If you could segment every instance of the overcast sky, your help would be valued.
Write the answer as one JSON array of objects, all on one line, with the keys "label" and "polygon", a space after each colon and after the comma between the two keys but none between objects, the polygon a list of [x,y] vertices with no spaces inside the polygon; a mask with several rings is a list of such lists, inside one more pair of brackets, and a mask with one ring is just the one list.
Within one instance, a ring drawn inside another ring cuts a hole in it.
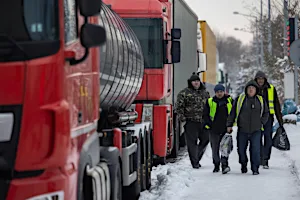
[{"label": "overcast sky", "polygon": [[[246,28],[249,26],[251,18],[247,18],[243,16],[237,15],[233,15],[233,11],[238,11],[245,14],[250,14],[249,10],[244,7],[248,5],[254,6],[260,9],[260,0],[248,0],[244,4],[245,0],[185,0],[191,8],[195,11],[198,16],[199,20],[206,20],[212,29],[220,31],[221,33],[224,32],[229,35],[233,35],[239,39],[244,43],[249,43],[253,38],[253,34],[239,31],[235,31],[234,28]],[[265,3],[268,0],[264,0]],[[266,4],[264,6],[266,9]]]}]

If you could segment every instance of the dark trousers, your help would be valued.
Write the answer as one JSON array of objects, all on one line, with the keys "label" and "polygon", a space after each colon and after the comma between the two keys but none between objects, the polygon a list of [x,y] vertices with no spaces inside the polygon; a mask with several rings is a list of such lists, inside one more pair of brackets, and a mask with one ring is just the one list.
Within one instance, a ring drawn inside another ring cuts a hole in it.
[{"label": "dark trousers", "polygon": [[[193,166],[197,166],[203,155],[209,142],[209,138],[208,133],[207,131],[203,129],[203,124],[199,122],[195,122],[187,121],[184,128],[185,128],[185,134],[187,147],[191,163]],[[200,141],[198,145],[197,143],[199,138]]]},{"label": "dark trousers", "polygon": [[[273,123],[274,119],[271,117],[270,116],[265,126],[264,127],[264,131],[262,131],[261,144],[261,160],[265,160],[267,161],[269,160],[271,156],[272,144]],[[262,143],[262,138],[265,141],[263,142]]]},{"label": "dark trousers", "polygon": [[210,130],[209,136],[209,140],[211,145],[212,151],[213,164],[219,166],[221,162],[222,166],[228,166],[228,158],[222,156],[220,159],[220,144],[222,137],[226,134],[218,134],[211,131]]},{"label": "dark trousers", "polygon": [[260,147],[261,135],[261,131],[257,131],[253,133],[248,133],[238,132],[237,137],[237,143],[239,159],[239,163],[243,165],[244,164],[245,166],[248,162],[247,151],[248,143],[250,140],[250,150],[249,148],[250,154],[251,170],[253,171],[257,171],[259,167],[260,163]]}]

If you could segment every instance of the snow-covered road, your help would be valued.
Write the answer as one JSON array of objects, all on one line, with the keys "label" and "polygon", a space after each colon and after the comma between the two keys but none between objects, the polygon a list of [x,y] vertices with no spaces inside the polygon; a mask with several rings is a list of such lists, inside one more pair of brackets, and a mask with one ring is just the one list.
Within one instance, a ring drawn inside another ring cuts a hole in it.
[{"label": "snow-covered road", "polygon": [[[194,169],[190,166],[190,162],[186,152],[182,155],[182,159],[175,163],[171,163],[164,166],[159,166],[153,170],[152,177],[152,186],[149,191],[146,191],[141,194],[140,200],[254,200],[300,200],[300,182],[299,178],[300,170],[300,123],[298,126],[292,125],[285,125],[286,131],[290,139],[291,147],[291,151],[287,152],[281,152],[273,148],[272,157],[269,163],[271,169],[264,169],[260,168],[260,175],[253,176],[251,170],[246,174],[241,174],[236,147],[230,155],[229,163],[232,171],[225,175],[218,173],[212,173],[213,166],[211,156],[211,150],[209,145],[201,162],[202,166],[200,169]],[[236,133],[234,131],[234,141]],[[248,170],[250,165],[248,162]]]}]

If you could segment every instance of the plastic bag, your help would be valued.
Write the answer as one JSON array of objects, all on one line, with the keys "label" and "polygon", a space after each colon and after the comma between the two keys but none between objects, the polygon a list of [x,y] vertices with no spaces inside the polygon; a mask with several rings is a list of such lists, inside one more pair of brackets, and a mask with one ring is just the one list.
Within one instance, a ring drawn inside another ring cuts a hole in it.
[{"label": "plastic bag", "polygon": [[296,110],[297,112],[297,107],[296,103],[292,100],[288,99],[289,100],[285,100],[283,105],[282,114],[284,115],[291,114],[295,114]]},{"label": "plastic bag", "polygon": [[224,157],[229,157],[229,154],[232,152],[233,148],[233,142],[232,135],[228,133],[226,133],[222,138],[220,144],[220,148],[221,156]]},{"label": "plastic bag", "polygon": [[277,148],[279,150],[285,151],[290,150],[290,143],[288,137],[284,128],[283,127],[279,127],[276,132],[275,136],[273,138],[273,147]]}]

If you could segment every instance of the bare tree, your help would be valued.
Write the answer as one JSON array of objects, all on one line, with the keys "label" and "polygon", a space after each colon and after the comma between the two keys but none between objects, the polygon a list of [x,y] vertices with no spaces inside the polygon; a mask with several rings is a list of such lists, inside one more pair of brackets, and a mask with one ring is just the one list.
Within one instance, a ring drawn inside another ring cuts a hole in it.
[{"label": "bare tree", "polygon": [[239,84],[243,82],[244,81],[237,81],[241,78],[237,75],[240,71],[243,66],[241,66],[241,59],[243,59],[247,53],[246,50],[248,47],[244,46],[241,41],[232,36],[229,36],[225,34],[221,33],[217,31],[214,31],[217,38],[217,47],[219,54],[219,62],[221,62],[225,63],[225,68],[228,74],[228,78],[230,82],[232,88],[235,90],[239,88]]},{"label": "bare tree", "polygon": [[[268,47],[268,18],[266,14],[263,17],[262,23],[257,23],[251,22],[251,30],[258,28],[262,34],[264,47],[264,59],[265,61],[263,70],[267,73],[270,80],[277,88],[280,98],[283,99],[283,80],[284,72],[288,71],[293,70],[293,64],[287,56],[283,54],[283,46],[285,39],[283,35],[283,29],[285,25],[283,14],[283,3],[277,0],[273,0],[272,3],[271,34],[272,32],[272,54],[269,54]],[[293,17],[299,13],[300,9],[300,5],[299,0],[289,0],[289,7],[288,9],[289,13],[289,17]],[[249,14],[254,15],[260,18],[260,7],[256,7],[255,5],[251,5],[244,3],[246,8],[249,10]],[[268,6],[265,3],[264,7]]]}]

